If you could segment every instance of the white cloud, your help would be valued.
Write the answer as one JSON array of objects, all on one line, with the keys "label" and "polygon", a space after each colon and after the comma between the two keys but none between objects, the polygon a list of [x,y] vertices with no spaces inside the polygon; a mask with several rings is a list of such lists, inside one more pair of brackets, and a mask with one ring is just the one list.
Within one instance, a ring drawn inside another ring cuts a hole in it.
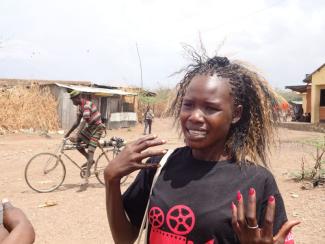
[{"label": "white cloud", "polygon": [[[285,0],[281,1],[271,0],[264,1],[256,0],[249,1],[193,0],[123,0],[119,1],[95,0],[44,1],[40,0],[1,0],[0,7],[3,11],[0,17],[0,33],[11,42],[0,49],[0,76],[6,76],[23,78],[30,75],[34,78],[88,80],[99,82],[116,81],[126,81],[136,85],[140,85],[140,72],[135,45],[137,41],[142,60],[144,83],[146,87],[152,88],[160,84],[174,85],[177,77],[167,78],[170,74],[182,67],[185,62],[182,56],[181,43],[198,44],[199,31],[207,48],[212,54],[224,39],[225,41],[220,53],[249,61],[262,69],[273,85],[282,87],[290,83],[300,83],[305,73],[311,72],[323,63],[325,55],[323,45],[325,38],[325,5],[323,1]],[[38,54],[30,57],[34,53]]]},{"label": "white cloud", "polygon": [[44,50],[28,42],[22,40],[18,40],[10,39],[1,42],[0,56],[0,60],[12,59],[13,60],[28,60],[33,59],[35,60],[40,59],[41,55],[43,58],[47,56],[47,52]]}]

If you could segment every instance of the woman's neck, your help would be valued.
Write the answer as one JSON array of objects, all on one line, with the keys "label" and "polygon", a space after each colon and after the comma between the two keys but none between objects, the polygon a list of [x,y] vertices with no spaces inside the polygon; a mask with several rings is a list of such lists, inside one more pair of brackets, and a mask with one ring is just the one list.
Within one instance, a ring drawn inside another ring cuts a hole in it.
[{"label": "woman's neck", "polygon": [[200,149],[195,149],[191,148],[192,154],[192,156],[196,159],[207,161],[222,161],[231,159],[231,156],[229,152],[223,147],[221,150],[216,148],[212,149],[208,148]]}]

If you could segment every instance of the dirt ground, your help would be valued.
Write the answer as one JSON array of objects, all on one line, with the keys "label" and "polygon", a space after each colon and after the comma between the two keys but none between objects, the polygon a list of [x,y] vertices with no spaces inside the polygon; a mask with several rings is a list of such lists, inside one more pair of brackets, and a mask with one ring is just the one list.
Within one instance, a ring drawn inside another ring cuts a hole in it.
[{"label": "dirt ground", "polygon": [[[84,192],[77,192],[80,179],[78,169],[66,160],[67,174],[64,185],[54,192],[41,194],[35,192],[28,187],[24,179],[24,168],[29,159],[38,152],[54,152],[62,140],[62,135],[55,135],[47,136],[35,134],[13,134],[11,135],[0,136],[0,154],[1,158],[0,185],[0,198],[8,197],[16,206],[21,207],[29,217],[35,228],[37,236],[36,243],[67,243],[71,244],[96,243],[113,243],[106,217],[104,187],[97,182],[96,178],[91,178],[88,190]],[[303,156],[311,163],[311,158],[309,153],[314,151],[309,147],[296,143],[309,138],[325,136],[319,133],[296,131],[285,129],[279,129],[280,147],[272,149],[272,171],[276,178],[285,202],[288,218],[302,220],[301,224],[295,228],[293,232],[297,244],[325,243],[325,187],[320,187],[309,190],[301,190],[301,184],[288,180],[290,174],[299,170],[301,166],[301,160]],[[182,144],[182,140],[178,138],[178,134],[172,127],[171,119],[156,119],[153,124],[153,132],[168,141],[167,147],[175,147]],[[141,136],[142,128],[140,123],[137,127],[129,129],[112,130],[108,132],[109,136],[119,136],[131,141]],[[54,206],[42,208],[38,207],[49,200],[58,204]],[[75,152],[71,152],[72,157],[81,163],[85,160]],[[123,186],[124,190],[134,177],[133,174]]]}]

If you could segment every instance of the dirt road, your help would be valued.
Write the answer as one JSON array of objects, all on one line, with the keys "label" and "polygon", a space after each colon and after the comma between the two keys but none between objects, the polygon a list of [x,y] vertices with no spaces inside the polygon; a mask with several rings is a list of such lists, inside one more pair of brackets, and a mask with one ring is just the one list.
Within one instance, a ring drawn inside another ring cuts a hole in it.
[{"label": "dirt road", "polygon": [[[80,179],[78,170],[74,166],[67,162],[67,175],[63,186],[56,191],[51,193],[40,194],[29,189],[24,180],[24,168],[28,160],[37,153],[46,151],[51,152],[55,151],[63,137],[59,135],[52,135],[48,137],[32,134],[15,134],[0,137],[0,154],[1,158],[0,185],[0,198],[7,197],[16,205],[22,208],[30,218],[35,228],[37,235],[36,243],[40,244],[47,243],[63,243],[74,244],[93,243],[97,244],[108,243],[113,243],[106,218],[104,188],[94,177],[90,181],[90,186],[86,192],[77,192]],[[294,142],[323,135],[317,133],[293,131],[285,129],[280,129],[280,147],[272,150],[272,170],[277,180],[281,192],[284,198],[289,219],[299,219],[303,223],[294,229],[294,236],[297,244],[325,243],[325,188],[316,188],[312,190],[300,190],[300,184],[288,180],[289,173],[300,170],[301,160],[303,156],[310,160],[308,153],[312,149]],[[168,119],[156,119],[153,125],[153,132],[168,141],[168,147],[175,147],[183,144],[177,133],[172,127],[172,122]],[[140,137],[143,128],[139,124],[136,128],[108,131],[109,136],[121,136],[130,141]],[[54,206],[42,208],[38,207],[49,200],[58,204]],[[85,160],[75,152],[72,152],[72,157],[81,163]],[[124,190],[135,176],[131,176],[123,187]]]}]

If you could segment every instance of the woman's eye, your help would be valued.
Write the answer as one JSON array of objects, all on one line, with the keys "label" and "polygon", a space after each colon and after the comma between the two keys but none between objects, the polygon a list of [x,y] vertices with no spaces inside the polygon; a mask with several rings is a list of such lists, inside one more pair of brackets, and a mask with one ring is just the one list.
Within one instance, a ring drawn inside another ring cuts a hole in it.
[{"label": "woman's eye", "polygon": [[215,107],[207,107],[207,111],[212,111],[210,112],[214,111],[212,112],[216,111],[219,111],[219,109]]},{"label": "woman's eye", "polygon": [[191,107],[192,105],[192,103],[186,102],[182,104],[182,106],[187,107]]},{"label": "woman's eye", "polygon": [[193,104],[188,102],[183,102],[185,103],[182,103],[181,109],[186,110],[191,109],[193,106]]}]

